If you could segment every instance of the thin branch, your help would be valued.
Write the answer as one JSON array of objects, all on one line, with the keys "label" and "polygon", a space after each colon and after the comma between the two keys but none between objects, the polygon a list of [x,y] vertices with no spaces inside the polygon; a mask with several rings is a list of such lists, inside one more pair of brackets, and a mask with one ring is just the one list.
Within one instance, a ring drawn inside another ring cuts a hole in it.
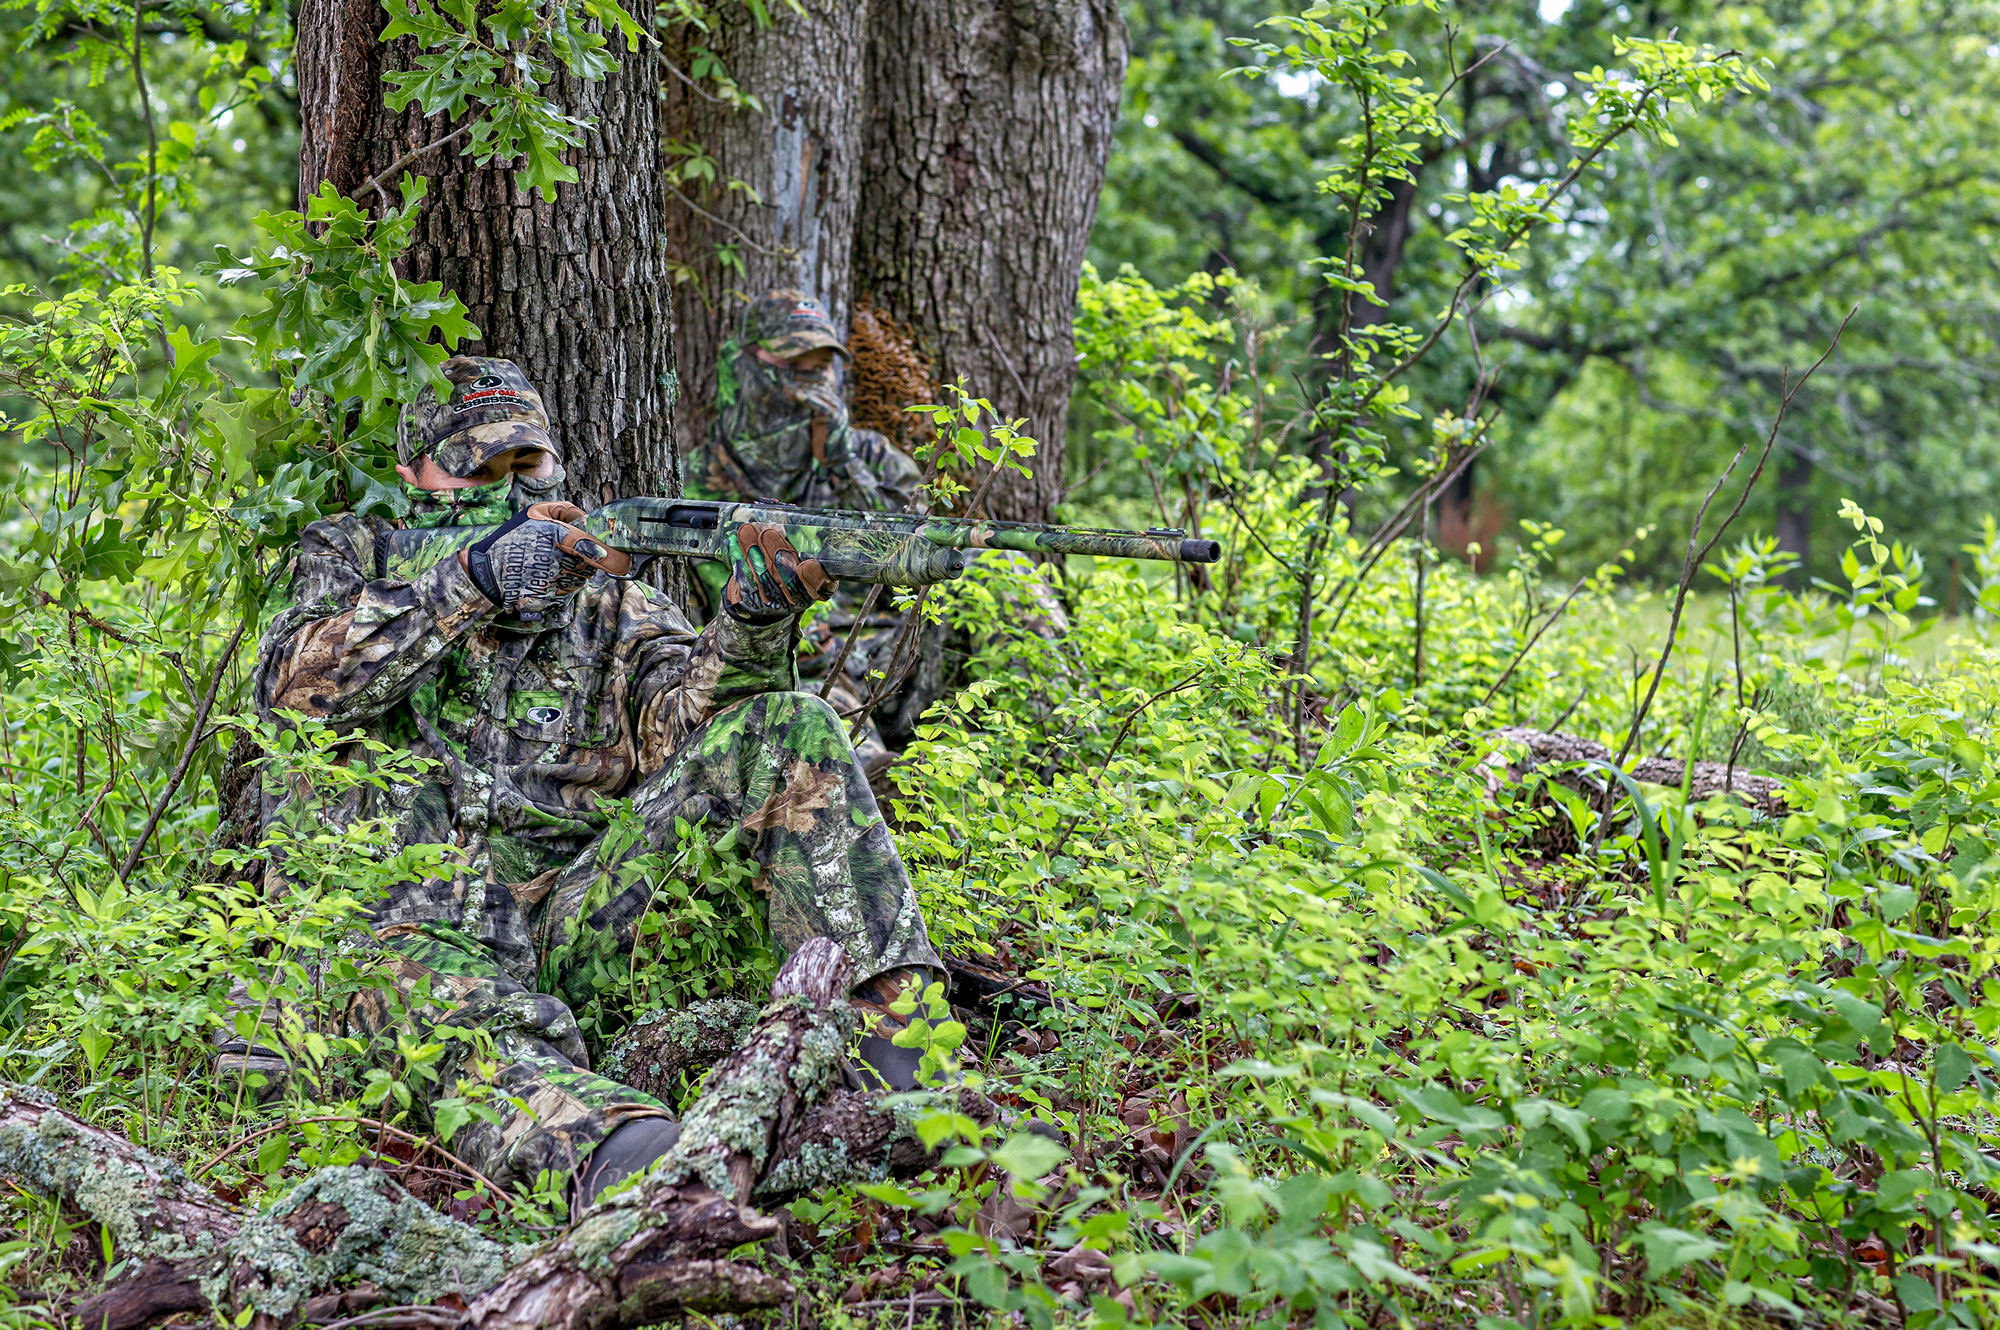
[{"label": "thin branch", "polygon": [[395,1138],[413,1146],[431,1150],[489,1189],[496,1199],[506,1199],[509,1194],[491,1179],[431,1138],[421,1137],[378,1120],[342,1115],[326,1115],[280,1122],[253,1132],[232,1142],[189,1173],[190,1180],[197,1179],[245,1147],[281,1131],[307,1124],[352,1124],[376,1128],[378,1133]]},{"label": "thin branch", "polygon": [[455,1310],[426,1305],[410,1304],[378,1308],[318,1326],[316,1330],[407,1330],[413,1327],[452,1327],[462,1323],[463,1315]]},{"label": "thin branch", "polygon": [[841,677],[841,672],[869,616],[880,597],[883,584],[878,583],[871,585],[839,650],[829,666],[818,694],[823,699],[827,698],[836,681]]},{"label": "thin branch", "polygon": [[[1373,553],[1349,581],[1347,592],[1323,633],[1330,635],[1338,629],[1359,591],[1376,565],[1421,509],[1421,504],[1408,504],[1401,516],[1386,524],[1378,534],[1383,537],[1377,546],[1372,540]],[[1419,497],[1427,493],[1433,497],[1458,477],[1491,443],[1483,439],[1474,447],[1468,449],[1466,455],[1453,467],[1418,490]]]},{"label": "thin branch", "polygon": [[1024,417],[1028,412],[1031,399],[1022,379],[1011,359],[1006,354],[989,324],[982,320],[980,326],[987,339],[990,348],[1000,360],[1020,395],[1020,407]]},{"label": "thin branch", "polygon": [[358,194],[372,188],[380,198],[385,213],[393,206],[383,182],[391,179],[408,164],[429,153],[449,145],[469,132],[474,126],[475,120],[469,119],[458,128],[430,142],[405,152],[360,185],[354,192]]},{"label": "thin branch", "polygon": [[669,183],[666,187],[668,193],[699,216],[729,232],[741,242],[757,253],[772,257],[783,257],[778,250],[761,244],[735,225],[707,211]]},{"label": "thin branch", "polygon": [[146,208],[142,236],[142,275],[149,281],[153,273],[152,251],[156,220],[157,142],[156,126],[145,76],[143,57],[144,26],[142,9],[135,6],[135,28],[133,40],[133,70],[147,138]]},{"label": "thin branch", "polygon": [[[1486,64],[1510,50],[1514,39],[1508,38],[1492,42],[1490,48],[1474,62],[1461,71],[1456,69],[1455,41],[1448,41],[1446,45],[1453,72],[1449,80],[1434,96],[1434,101],[1441,104],[1461,82],[1475,73]],[[1475,38],[1475,48],[1481,39]]]},{"label": "thin branch", "polygon": [[1652,672],[1646,693],[1636,710],[1614,765],[1622,766],[1635,746],[1647,714],[1655,698],[1677,642],[1678,630],[1692,581],[1711,552],[1742,511],[1775,446],[1784,419],[1795,396],[1835,352],[1847,326],[1858,311],[1858,304],[1842,319],[1822,355],[1795,381],[1787,376],[1776,413],[1765,436],[1761,453],[1733,507],[1698,550],[1706,515],[1720,489],[1735,470],[1750,446],[1747,439],[1704,498],[1690,531],[1685,556],[1672,607],[1666,639]]},{"label": "thin branch", "polygon": [[663,60],[662,64],[677,78],[698,96],[714,104],[727,105],[726,100],[703,90],[692,78],[682,71],[670,60]]},{"label": "thin branch", "polygon": [[132,845],[119,872],[120,879],[128,880],[141,859],[144,849],[186,776],[217,696],[224,676],[251,621],[247,616],[238,625],[235,632],[218,658],[207,689],[190,724],[188,737],[175,768],[140,833]]},{"label": "thin branch", "polygon": [[124,645],[138,649],[145,649],[144,644],[136,642],[86,609],[65,606],[39,588],[32,588],[41,605],[56,608],[83,620],[87,625]]},{"label": "thin branch", "polygon": [[1560,619],[1570,604],[1589,580],[1590,574],[1586,572],[1573,584],[1568,593],[1521,647],[1498,677],[1481,698],[1479,705],[1483,707],[1492,700],[1546,632]]},{"label": "thin branch", "polygon": [[[1490,274],[1487,266],[1476,264],[1459,282],[1442,317],[1419,345],[1382,375],[1356,409],[1364,409],[1394,381],[1421,361],[1456,321],[1472,288]],[[1585,171],[1619,139],[1636,127],[1646,107],[1661,90],[1656,87],[1646,90],[1634,106],[1629,120],[1578,158],[1550,192],[1544,206],[1551,207],[1564,196]],[[1539,215],[1530,215],[1503,237],[1494,250],[1503,257],[1540,221]]]},{"label": "thin branch", "polygon": [[[1113,740],[1099,769],[1108,770],[1120,747],[1139,717],[1153,705],[1164,698],[1185,691],[1200,682],[1207,672],[1198,670],[1179,682],[1149,696],[1128,714]],[[1079,823],[1082,814],[1077,814],[1070,819],[1048,853],[1050,859],[1060,853]]]},{"label": "thin branch", "polygon": [[1219,147],[1191,129],[1172,129],[1170,134],[1183,150],[1214,172],[1224,183],[1238,190],[1257,202],[1271,207],[1292,208],[1303,206],[1313,200],[1313,194],[1295,191],[1281,191],[1263,182],[1249,179],[1238,173],[1228,157]]}]

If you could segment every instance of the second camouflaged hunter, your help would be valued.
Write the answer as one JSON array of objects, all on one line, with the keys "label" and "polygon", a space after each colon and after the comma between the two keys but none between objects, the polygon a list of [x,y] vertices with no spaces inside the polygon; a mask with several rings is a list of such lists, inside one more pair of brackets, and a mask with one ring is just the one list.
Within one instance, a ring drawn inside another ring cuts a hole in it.
[{"label": "second camouflaged hunter", "polygon": [[[1221,558],[1219,541],[1188,538],[1182,530],[1156,529],[1138,532],[859,511],[804,508],[772,501],[726,502],[639,496],[614,502],[586,514],[572,504],[550,502],[532,506],[526,516],[568,526],[561,547],[584,562],[617,578],[634,575],[633,555],[727,561],[729,535],[746,522],[779,528],[801,559],[815,559],[834,580],[912,588],[957,578],[967,565],[966,550],[998,549],[1033,553],[1211,563]],[[495,529],[489,525],[398,530],[390,534],[394,552],[432,562],[473,545]]]}]

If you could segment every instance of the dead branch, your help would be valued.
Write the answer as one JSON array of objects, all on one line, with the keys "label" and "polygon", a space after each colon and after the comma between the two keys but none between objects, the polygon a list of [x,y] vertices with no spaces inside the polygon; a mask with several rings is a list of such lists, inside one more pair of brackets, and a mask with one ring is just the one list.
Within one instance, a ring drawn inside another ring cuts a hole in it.
[{"label": "dead branch", "polygon": [[[1684,761],[1663,757],[1652,757],[1639,760],[1629,771],[1634,779],[1649,784],[1678,788],[1688,779],[1690,799],[1704,799],[1720,792],[1735,795],[1755,809],[1775,817],[1785,811],[1783,782],[1773,778],[1732,770],[1725,762],[1695,761],[1691,779]],[[1606,746],[1574,735],[1508,727],[1494,732],[1492,738],[1524,746],[1534,759],[1531,765],[1554,764],[1573,765],[1575,769],[1551,774],[1551,779],[1592,797],[1602,793],[1597,777],[1581,769],[1584,763],[1597,762],[1615,766],[1617,754]]]}]

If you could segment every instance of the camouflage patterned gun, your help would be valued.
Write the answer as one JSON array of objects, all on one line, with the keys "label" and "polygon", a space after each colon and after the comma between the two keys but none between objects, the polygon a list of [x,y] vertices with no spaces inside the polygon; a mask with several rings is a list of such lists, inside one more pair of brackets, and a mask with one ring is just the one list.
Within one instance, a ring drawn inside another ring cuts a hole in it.
[{"label": "camouflage patterned gun", "polygon": [[[569,504],[539,504],[529,514],[571,527],[562,546],[592,566],[619,577],[632,575],[632,555],[661,555],[726,562],[729,535],[740,523],[753,522],[779,527],[802,558],[815,558],[834,580],[902,587],[927,585],[956,578],[968,564],[967,550],[998,549],[1033,553],[1211,563],[1220,559],[1220,543],[1165,528],[1136,532],[860,511],[803,508],[771,501],[725,502],[643,496],[614,502],[587,514]],[[447,527],[394,531],[391,546],[396,558],[430,563],[479,541],[492,527]]]}]

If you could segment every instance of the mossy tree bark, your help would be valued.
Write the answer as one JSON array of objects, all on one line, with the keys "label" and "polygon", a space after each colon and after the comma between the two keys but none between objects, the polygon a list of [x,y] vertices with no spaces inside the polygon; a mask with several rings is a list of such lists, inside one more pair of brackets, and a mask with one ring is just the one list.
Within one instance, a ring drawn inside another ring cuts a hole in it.
[{"label": "mossy tree bark", "polygon": [[943,383],[959,378],[1009,417],[1026,417],[1042,448],[1032,481],[1003,476],[987,495],[987,516],[1041,522],[1061,496],[1064,430],[1075,369],[1072,322],[1082,256],[1096,209],[1127,61],[1126,29],[1114,0],[874,0],[869,32],[867,128],[854,252],[854,291],[919,334]]},{"label": "mossy tree bark", "polygon": [[[478,167],[453,144],[424,154],[406,168],[429,179],[430,189],[403,276],[414,281],[438,280],[461,298],[484,337],[472,351],[518,361],[544,396],[566,455],[570,496],[587,507],[628,494],[669,492],[675,446],[672,405],[675,373],[671,276],[664,244],[666,194],[658,112],[658,55],[644,45],[638,53],[617,49],[618,70],[595,83],[559,73],[548,90],[572,114],[596,119],[581,145],[563,155],[580,177],[559,187],[552,204],[516,189],[510,161]],[[426,119],[414,105],[400,115],[384,107],[384,71],[411,67],[413,41],[379,42],[386,20],[379,0],[301,0],[296,55],[302,127],[300,186],[303,196],[328,181],[350,196],[406,152],[434,141],[449,130],[443,116]],[[644,32],[653,28],[654,3],[640,0],[627,6]]]}]

